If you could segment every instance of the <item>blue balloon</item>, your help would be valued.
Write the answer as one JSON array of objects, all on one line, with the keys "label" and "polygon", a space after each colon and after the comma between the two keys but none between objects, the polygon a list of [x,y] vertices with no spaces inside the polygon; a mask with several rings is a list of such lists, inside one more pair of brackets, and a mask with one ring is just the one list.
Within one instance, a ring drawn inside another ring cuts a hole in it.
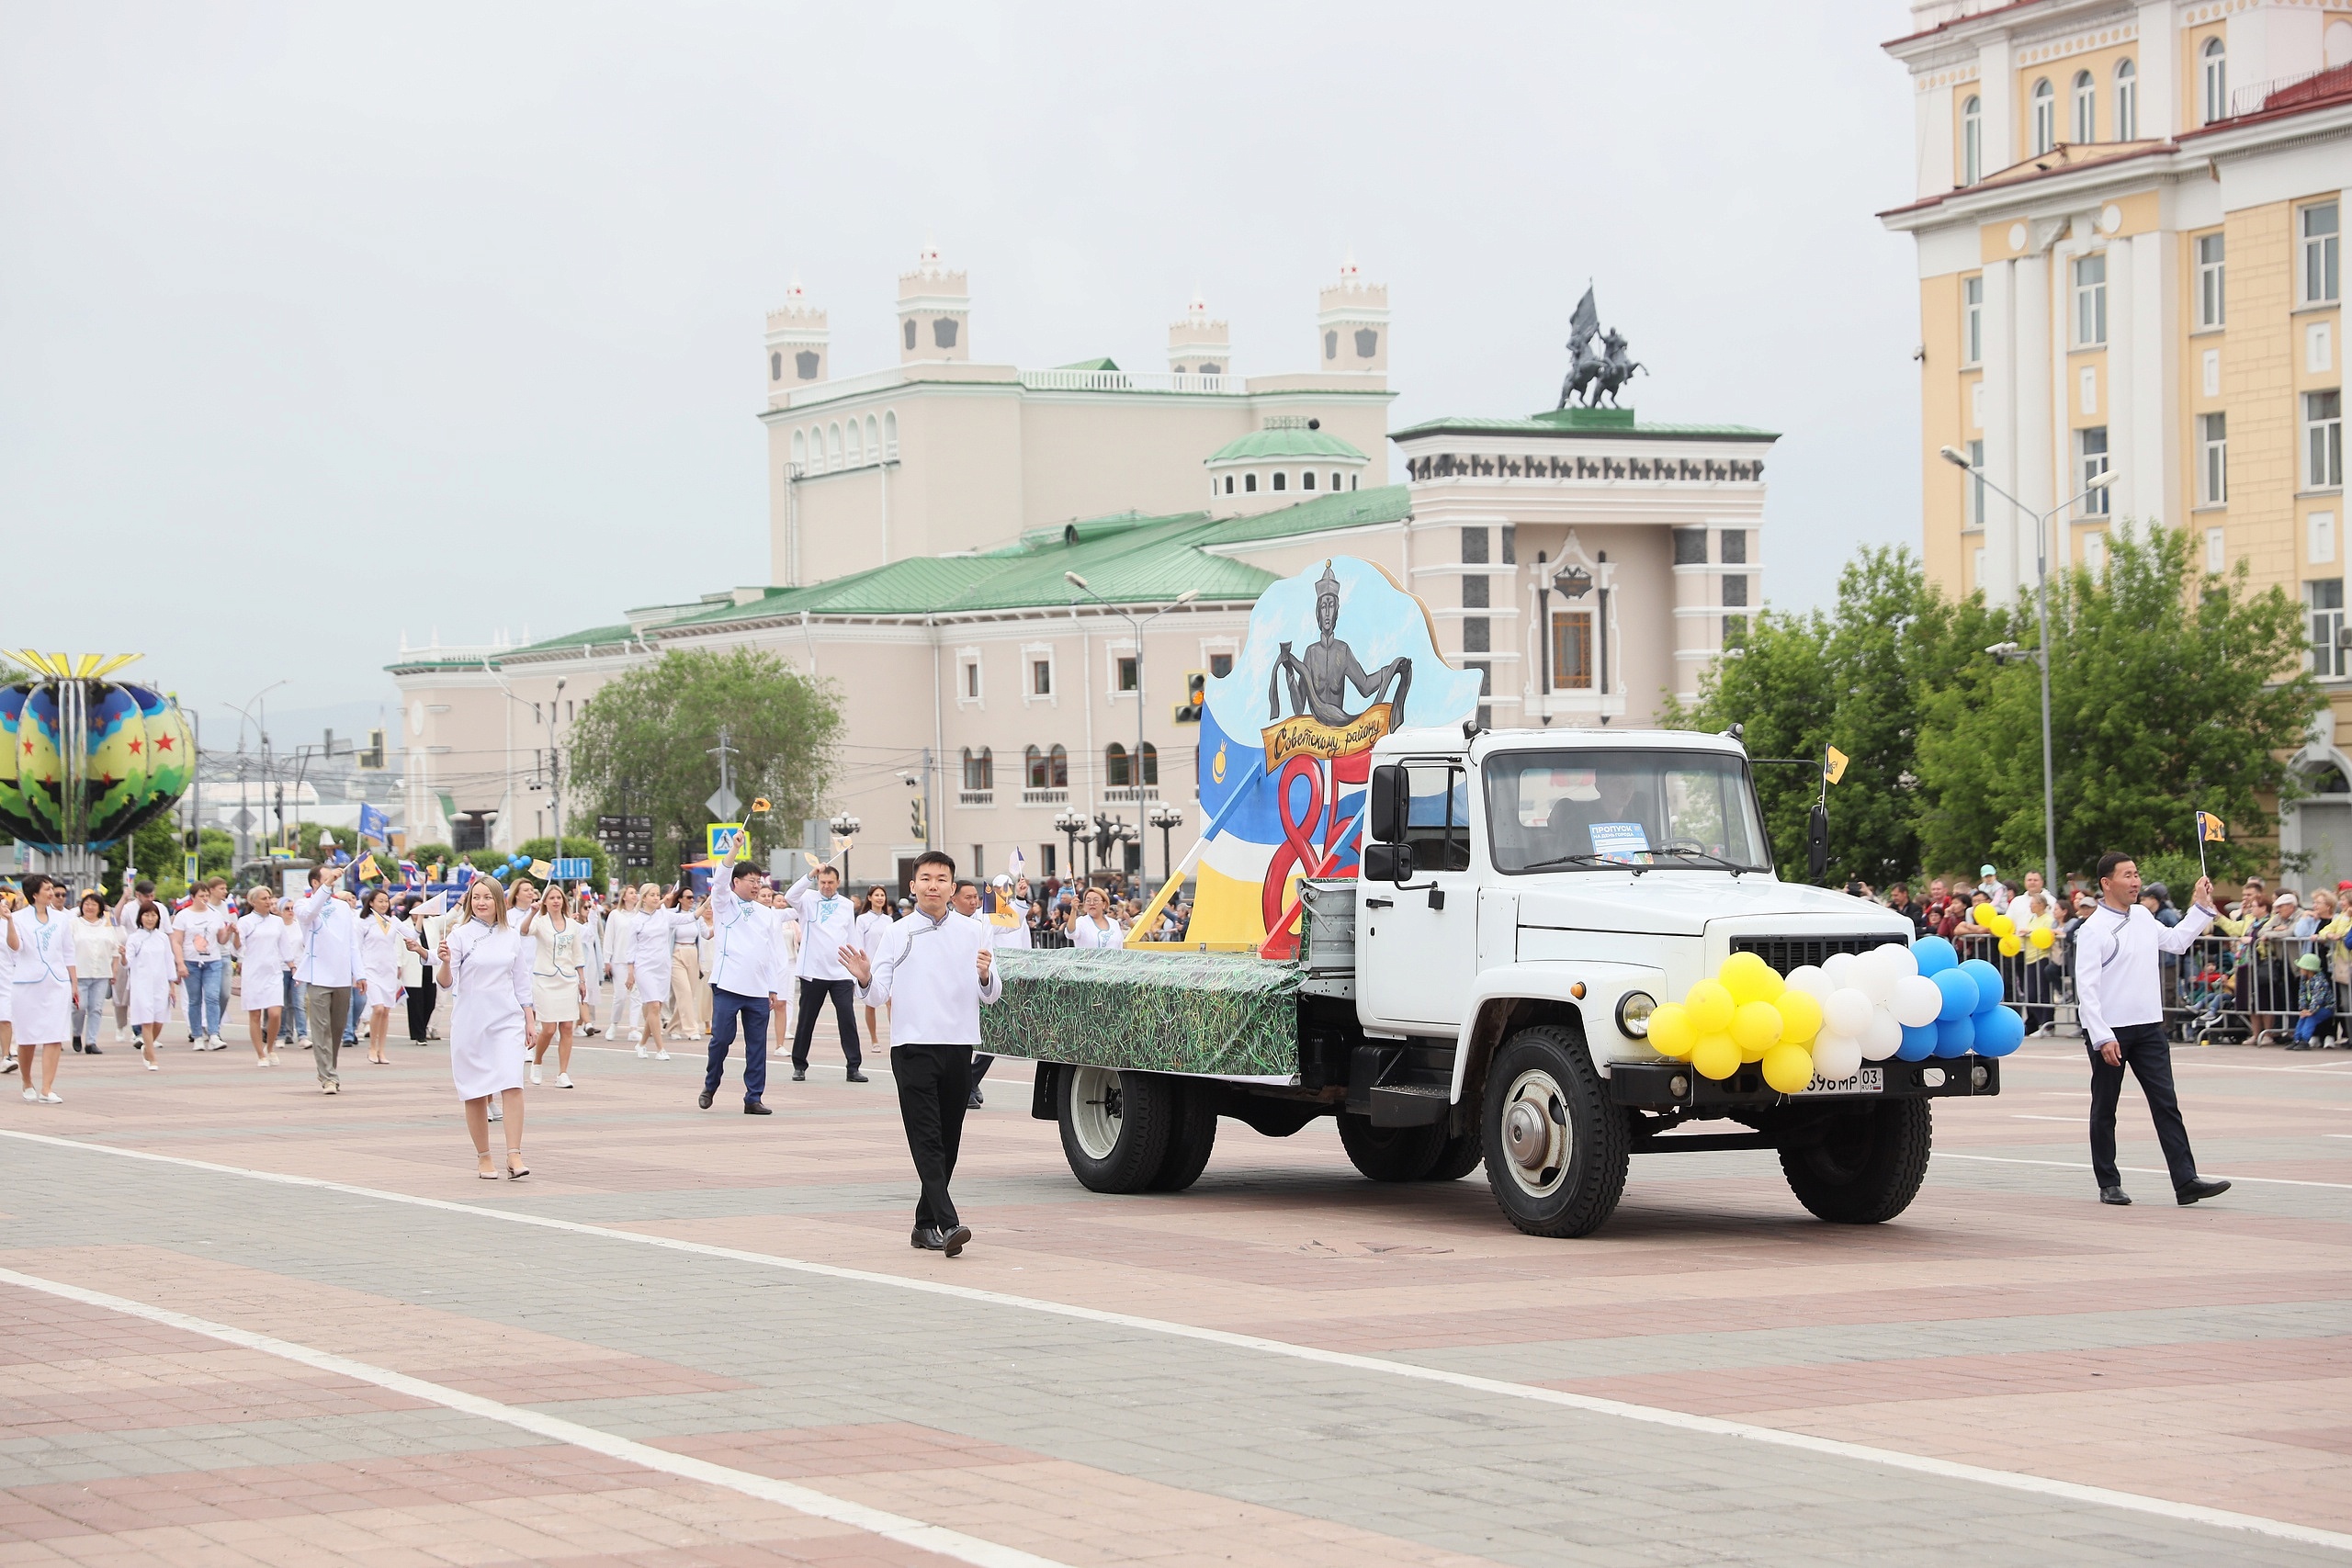
[{"label": "blue balloon", "polygon": [[2005,987],[2002,976],[1996,966],[1982,959],[1971,959],[1959,965],[1960,972],[1973,977],[1976,984],[1979,995],[1978,1005],[1970,1011],[1980,1016],[2005,1000]]},{"label": "blue balloon", "polygon": [[1974,1034],[1973,1049],[1978,1055],[1993,1057],[2006,1056],[2020,1047],[2024,1035],[2024,1026],[2020,1015],[2005,1006],[1973,1017]]},{"label": "blue balloon", "polygon": [[1943,996],[1938,1017],[1940,1022],[1965,1017],[1978,1010],[1979,993],[1976,979],[1962,968],[1945,968],[1930,977]]},{"label": "blue balloon", "polygon": [[1963,1016],[1939,1021],[1936,1028],[1937,1039],[1934,1054],[1939,1057],[1955,1057],[1967,1055],[1974,1045],[1976,1035],[1975,1023],[1973,1018]]},{"label": "blue balloon", "polygon": [[1939,936],[1928,936],[1917,941],[1913,949],[1919,974],[1932,977],[1957,965],[1959,962],[1957,952],[1951,941]]},{"label": "blue balloon", "polygon": [[1896,1053],[1897,1059],[1908,1062],[1922,1061],[1934,1055],[1938,1038],[1938,1024],[1921,1026],[1904,1026],[1902,1030],[1902,1043]]}]

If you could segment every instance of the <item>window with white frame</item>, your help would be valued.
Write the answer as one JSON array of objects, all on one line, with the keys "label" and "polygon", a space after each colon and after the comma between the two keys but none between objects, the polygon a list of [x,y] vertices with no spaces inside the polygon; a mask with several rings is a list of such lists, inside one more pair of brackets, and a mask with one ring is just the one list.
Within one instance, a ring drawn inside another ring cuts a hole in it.
[{"label": "window with white frame", "polygon": [[865,461],[865,444],[858,420],[853,416],[847,423],[845,441],[846,466],[852,468],[862,467]]},{"label": "window with white frame", "polygon": [[2306,519],[2308,560],[2314,565],[2333,564],[2335,560],[2335,517],[2334,512],[2311,513]]},{"label": "window with white frame", "polygon": [[1986,504],[1988,492],[1982,473],[1984,457],[1984,441],[1978,439],[1967,442],[1967,452],[1971,471],[1962,477],[1966,488],[1967,527],[1980,529],[1985,525]]},{"label": "window with white frame", "polygon": [[836,423],[828,426],[828,443],[829,468],[838,469],[844,466],[844,445],[842,426]]},{"label": "window with white frame", "polygon": [[1302,471],[1302,481],[1301,488],[1305,491],[1313,491],[1317,489],[1317,475],[1315,470],[1307,469]]},{"label": "window with white frame", "polygon": [[2077,143],[2091,143],[2097,141],[2097,95],[2095,78],[2087,69],[2076,73],[2072,85],[2072,119],[2073,140]]},{"label": "window with white frame", "polygon": [[1984,279],[1981,274],[1963,279],[1963,363],[1970,366],[1982,364],[1983,355]]},{"label": "window with white frame", "polygon": [[2030,102],[2031,128],[2030,144],[2034,156],[2051,152],[2056,143],[2056,105],[2054,88],[2047,77],[2037,81],[2031,92]]},{"label": "window with white frame", "polygon": [[2205,570],[2211,575],[2225,571],[2227,563],[2225,532],[2222,526],[2211,526],[2205,530]]},{"label": "window with white frame", "polygon": [[960,705],[979,705],[984,699],[981,654],[977,648],[958,649],[957,699]]},{"label": "window with white frame", "polygon": [[2211,412],[2198,416],[2199,450],[2198,462],[2199,505],[2222,505],[2227,502],[2227,420],[2224,412]]},{"label": "window with white frame", "polygon": [[2301,303],[2308,305],[2337,302],[2339,296],[2339,206],[2335,200],[2305,206],[2298,214],[2301,257]]},{"label": "window with white frame", "polygon": [[1982,107],[1980,98],[1973,94],[1964,100],[1961,119],[1961,185],[1973,186],[1982,178]]},{"label": "window with white frame", "polygon": [[2200,51],[2202,91],[2202,123],[2211,124],[2226,118],[2228,113],[2228,91],[2225,45],[2222,37],[2208,38]]},{"label": "window with white frame", "polygon": [[883,416],[882,432],[885,456],[887,459],[895,461],[898,457],[899,437],[898,419],[895,411],[886,410]]},{"label": "window with white frame", "polygon": [[984,746],[977,751],[966,747],[962,752],[962,788],[967,792],[992,792],[992,750]]},{"label": "window with white frame", "polygon": [[808,459],[807,443],[804,432],[797,430],[792,433],[790,450],[790,464],[794,469],[805,471]]},{"label": "window with white frame", "polygon": [[1276,470],[1272,477],[1272,489],[1276,491],[1283,491],[1286,488],[1287,476],[1285,471]]},{"label": "window with white frame", "polygon": [[2101,346],[2107,343],[2107,258],[2103,253],[2077,257],[2073,265],[2075,344],[2078,347]]},{"label": "window with white frame", "polygon": [[1113,689],[1115,694],[1125,694],[1136,693],[1140,680],[1140,660],[1136,651],[1130,649],[1125,650],[1113,649]]},{"label": "window with white frame", "polygon": [[2312,673],[2324,678],[2340,678],[2349,672],[2344,642],[2344,583],[2341,576],[2306,581],[2304,587],[2310,624],[2310,654]]},{"label": "window with white frame", "polygon": [[2137,140],[2136,68],[2132,59],[2125,58],[2119,62],[2114,73],[2115,100],[2114,110],[2114,126],[2115,141],[2126,141]]},{"label": "window with white frame", "polygon": [[[2109,434],[2105,426],[2085,428],[2076,433],[2078,489],[2086,489],[2109,470]],[[2105,487],[2088,491],[2081,504],[2082,514],[2088,516],[2105,516],[2110,510],[2110,489]]]},{"label": "window with white frame", "polygon": [[1057,688],[1055,654],[1051,644],[1024,645],[1021,654],[1023,673],[1022,689],[1026,702],[1053,701]]},{"label": "window with white frame", "polygon": [[2343,484],[2343,435],[2340,390],[2307,392],[2303,397],[2305,447],[2305,489],[2337,488]]},{"label": "window with white frame", "polygon": [[2225,263],[2226,252],[2225,235],[2219,231],[2199,236],[2193,244],[2196,262],[2196,303],[2198,325],[2201,329],[2222,327],[2226,321]]}]

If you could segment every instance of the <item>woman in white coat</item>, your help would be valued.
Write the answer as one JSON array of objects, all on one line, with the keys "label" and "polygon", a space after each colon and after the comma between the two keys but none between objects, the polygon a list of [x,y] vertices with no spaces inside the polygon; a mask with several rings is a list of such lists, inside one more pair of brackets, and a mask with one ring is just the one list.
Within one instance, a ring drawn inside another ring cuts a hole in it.
[{"label": "woman in white coat", "polygon": [[1112,948],[1123,945],[1124,933],[1117,921],[1109,915],[1108,895],[1101,887],[1089,887],[1083,897],[1083,913],[1072,923],[1072,946],[1080,948]]},{"label": "woman in white coat", "polygon": [[577,1032],[583,1037],[594,1036],[599,1032],[595,1023],[601,995],[604,915],[594,894],[584,886],[575,886],[571,897],[571,912],[581,928],[581,972],[582,983],[582,999]]},{"label": "woman in white coat", "polygon": [[400,988],[401,950],[416,942],[411,925],[394,916],[390,889],[380,886],[368,895],[359,924],[361,966],[365,987],[370,1064],[388,1065],[387,1041],[391,1010]]},{"label": "woman in white coat", "polygon": [[[13,1037],[25,1098],[29,1103],[62,1104],[63,1099],[53,1091],[56,1072],[69,1032],[75,988],[74,938],[65,908],[66,888],[54,879],[38,872],[23,878],[28,905],[10,915],[4,931],[11,953]],[[37,1065],[40,1069],[40,1086],[34,1084]]]},{"label": "woman in white coat", "polygon": [[478,876],[469,883],[463,897],[464,922],[444,934],[438,947],[438,985],[452,999],[449,1047],[453,1081],[461,1099],[481,1179],[497,1179],[488,1140],[488,1114],[493,1097],[502,1104],[508,1179],[530,1174],[523,1157],[525,1060],[531,997],[530,945],[507,921],[504,894],[492,877]]},{"label": "woman in white coat", "polygon": [[536,1086],[541,1082],[541,1065],[550,1042],[558,1043],[559,1066],[558,1088],[573,1089],[568,1071],[575,1025],[581,1017],[585,987],[584,926],[572,915],[571,903],[560,885],[549,884],[537,909],[527,913],[518,931],[528,942],[532,957],[532,1002],[537,1028],[530,1048],[529,1082]]},{"label": "woman in white coat", "polygon": [[639,919],[633,935],[624,983],[637,997],[641,1017],[639,1055],[645,1055],[647,1043],[653,1044],[655,1059],[670,1059],[662,1028],[662,1012],[670,1000],[673,976],[673,952],[681,924],[691,924],[691,918],[663,905],[662,890],[658,884],[647,883],[639,889]]},{"label": "woman in white coat", "polygon": [[240,995],[258,1066],[276,1066],[276,1041],[281,1018],[289,955],[298,950],[301,932],[295,923],[293,900],[280,901],[267,884],[256,883],[247,894],[248,912],[239,919],[236,929]]},{"label": "woman in white coat", "polygon": [[164,929],[163,910],[151,900],[141,900],[135,916],[136,925],[127,934],[122,953],[129,994],[128,1015],[148,1071],[160,1070],[155,1047],[164,1022],[172,1016],[171,997],[175,981],[184,982],[187,975],[185,964],[174,950],[170,933]]},{"label": "woman in white coat", "polygon": [[[878,958],[885,939],[896,918],[890,910],[888,891],[881,884],[870,886],[864,904],[855,919],[854,929],[857,945],[870,962]],[[877,1009],[867,998],[865,987],[857,989],[857,1000],[864,1010],[866,1039],[870,1045],[878,1044],[882,1037],[878,1030]]]},{"label": "woman in white coat", "polygon": [[[622,889],[616,906],[605,916],[602,940],[604,977],[612,983],[611,1004],[605,1033],[616,1043],[633,1036],[632,1022],[636,1016],[636,998],[628,982],[635,931],[639,922],[639,889],[630,886]],[[637,1035],[637,1054],[642,1057],[650,1055],[640,1035]]]}]

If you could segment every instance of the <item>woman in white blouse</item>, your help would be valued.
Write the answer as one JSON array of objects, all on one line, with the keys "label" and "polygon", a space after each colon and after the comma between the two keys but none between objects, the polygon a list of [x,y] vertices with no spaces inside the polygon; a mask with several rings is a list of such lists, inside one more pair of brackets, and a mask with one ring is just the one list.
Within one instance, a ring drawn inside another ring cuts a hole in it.
[{"label": "woman in white blouse", "polygon": [[605,1027],[605,1035],[616,1043],[633,1038],[638,1040],[637,1053],[640,1057],[650,1055],[635,1028],[637,1001],[633,988],[628,983],[636,929],[639,923],[639,889],[632,886],[623,888],[616,904],[605,916],[601,943],[605,978],[612,983],[611,1005]]},{"label": "woman in white blouse", "polygon": [[96,891],[82,895],[74,925],[76,987],[72,1045],[76,1053],[99,1054],[98,1031],[106,1014],[115,961],[126,934],[118,923],[107,919],[104,899]]},{"label": "woman in white blouse", "polygon": [[[879,956],[883,941],[896,919],[889,908],[888,890],[879,884],[870,886],[864,904],[855,919],[854,927],[857,946],[872,961]],[[879,1042],[882,1038],[877,1023],[877,1008],[866,998],[865,989],[861,987],[857,992],[858,1002],[863,1005],[868,1042]]]},{"label": "woman in white blouse", "polygon": [[416,941],[412,927],[393,914],[391,894],[388,887],[379,886],[367,896],[359,925],[361,966],[364,979],[370,1064],[388,1065],[387,1044],[390,1010],[400,988],[400,957],[401,950]]},{"label": "woman in white blouse", "polygon": [[581,1017],[585,990],[585,926],[573,915],[571,903],[560,885],[549,884],[537,909],[526,914],[519,931],[529,940],[532,957],[531,998],[537,1027],[531,1046],[530,1084],[541,1082],[541,1065],[550,1042],[557,1044],[559,1060],[558,1088],[573,1089],[568,1071],[575,1026]]},{"label": "woman in white blouse", "polygon": [[1072,945],[1080,948],[1111,948],[1122,945],[1125,935],[1117,921],[1108,914],[1109,902],[1107,894],[1101,887],[1089,887],[1083,897],[1083,913],[1072,923]]},{"label": "woman in white blouse", "polygon": [[164,1024],[171,1016],[171,994],[175,982],[187,979],[187,967],[172,945],[171,933],[164,929],[161,908],[151,900],[141,900],[135,916],[137,923],[126,937],[123,953],[129,998],[129,1018],[148,1071],[160,1070],[154,1049]]},{"label": "woman in white blouse", "polygon": [[453,1082],[462,1100],[481,1179],[498,1179],[488,1141],[489,1109],[494,1097],[501,1102],[506,1158],[505,1176],[512,1180],[530,1174],[523,1157],[525,1051],[532,981],[529,944],[507,921],[504,893],[492,877],[479,875],[469,884],[461,904],[466,919],[438,943],[438,985],[453,999],[449,1042]]},{"label": "woman in white blouse", "polygon": [[276,1066],[276,1042],[282,1016],[287,974],[292,958],[300,953],[300,936],[291,899],[281,903],[267,884],[255,884],[247,894],[248,911],[237,922],[234,942],[238,952],[239,995],[259,1067]]}]

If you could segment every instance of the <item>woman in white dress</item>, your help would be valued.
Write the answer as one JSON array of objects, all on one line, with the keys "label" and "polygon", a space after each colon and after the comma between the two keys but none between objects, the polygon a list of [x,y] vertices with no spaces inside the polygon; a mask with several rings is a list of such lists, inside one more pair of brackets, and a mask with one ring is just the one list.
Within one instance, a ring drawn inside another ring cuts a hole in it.
[{"label": "woman in white dress", "polygon": [[[631,886],[621,890],[617,905],[606,915],[602,942],[604,977],[612,983],[611,1005],[605,1032],[616,1043],[632,1037],[637,1004],[634,993],[627,982],[633,948],[634,932],[639,922],[639,889]],[[649,1055],[641,1034],[635,1034],[639,1056]]]},{"label": "woman in white dress", "polygon": [[[854,928],[856,943],[871,963],[879,956],[883,941],[896,919],[890,910],[888,890],[879,884],[870,886],[864,904],[855,919]],[[865,987],[859,987],[856,993],[857,1001],[864,1009],[866,1038],[869,1044],[878,1043],[882,1037],[879,1032],[876,1007],[869,1001]]]},{"label": "woman in white dress", "polygon": [[289,953],[295,951],[300,939],[290,901],[281,905],[273,888],[258,883],[247,893],[248,912],[239,919],[235,941],[239,954],[240,998],[256,1055],[256,1066],[277,1066],[276,1043],[282,1015]]},{"label": "woman in white dress", "polygon": [[[18,1066],[14,1043],[14,985],[15,952],[6,937],[0,937],[0,1055],[5,1055],[5,1063],[0,1063],[0,1075],[17,1073]],[[21,904],[13,890],[0,889],[0,923],[6,923]]]},{"label": "woman in white dress", "polygon": [[1083,897],[1083,912],[1073,923],[1071,931],[1072,945],[1079,948],[1111,948],[1122,945],[1125,936],[1117,921],[1109,915],[1108,895],[1101,887],[1089,887]]},{"label": "woman in white dress", "polygon": [[411,927],[394,915],[390,889],[379,886],[367,896],[359,925],[361,966],[365,987],[370,1064],[389,1065],[387,1043],[391,1009],[400,990],[401,953],[416,940]]},{"label": "woman in white dress", "polygon": [[670,1059],[661,1028],[662,1009],[670,1001],[675,928],[681,919],[673,908],[665,908],[660,886],[649,882],[639,889],[639,920],[632,938],[625,983],[636,996],[640,1009],[639,1055],[646,1055],[645,1044],[653,1043],[655,1059]]},{"label": "woman in white dress", "polygon": [[174,982],[187,980],[186,964],[174,951],[170,933],[163,929],[162,909],[151,900],[142,900],[135,917],[137,924],[126,936],[123,955],[129,996],[129,1019],[148,1071],[159,1070],[155,1046],[164,1024],[172,1014],[171,998]]},{"label": "woman in white dress", "polygon": [[[12,992],[13,1036],[25,1099],[30,1102],[62,1104],[62,1098],[54,1092],[55,1077],[70,1028],[74,991],[74,941],[63,885],[42,874],[31,874],[23,878],[28,905],[10,915],[5,931],[13,959]],[[37,1057],[40,1070],[38,1089],[34,1082]]]},{"label": "woman in white dress", "polygon": [[601,992],[604,917],[594,894],[584,886],[575,888],[571,897],[571,912],[581,929],[581,971],[583,985],[578,1032],[582,1037],[593,1037],[599,1032],[595,1022]]},{"label": "woman in white dress", "polygon": [[585,926],[572,916],[570,901],[561,886],[550,884],[536,910],[527,913],[518,931],[529,941],[532,959],[531,998],[537,1027],[531,1049],[529,1081],[534,1087],[541,1082],[541,1065],[550,1042],[558,1043],[559,1072],[556,1088],[573,1089],[569,1074],[569,1060],[585,992]]},{"label": "woman in white dress", "polygon": [[463,897],[464,920],[439,942],[437,985],[451,997],[450,1058],[453,1081],[462,1100],[481,1179],[497,1179],[488,1139],[489,1112],[493,1097],[501,1102],[506,1157],[505,1175],[512,1180],[530,1174],[523,1157],[525,1060],[531,995],[529,944],[507,923],[504,894],[492,877],[478,876],[469,883]]}]

